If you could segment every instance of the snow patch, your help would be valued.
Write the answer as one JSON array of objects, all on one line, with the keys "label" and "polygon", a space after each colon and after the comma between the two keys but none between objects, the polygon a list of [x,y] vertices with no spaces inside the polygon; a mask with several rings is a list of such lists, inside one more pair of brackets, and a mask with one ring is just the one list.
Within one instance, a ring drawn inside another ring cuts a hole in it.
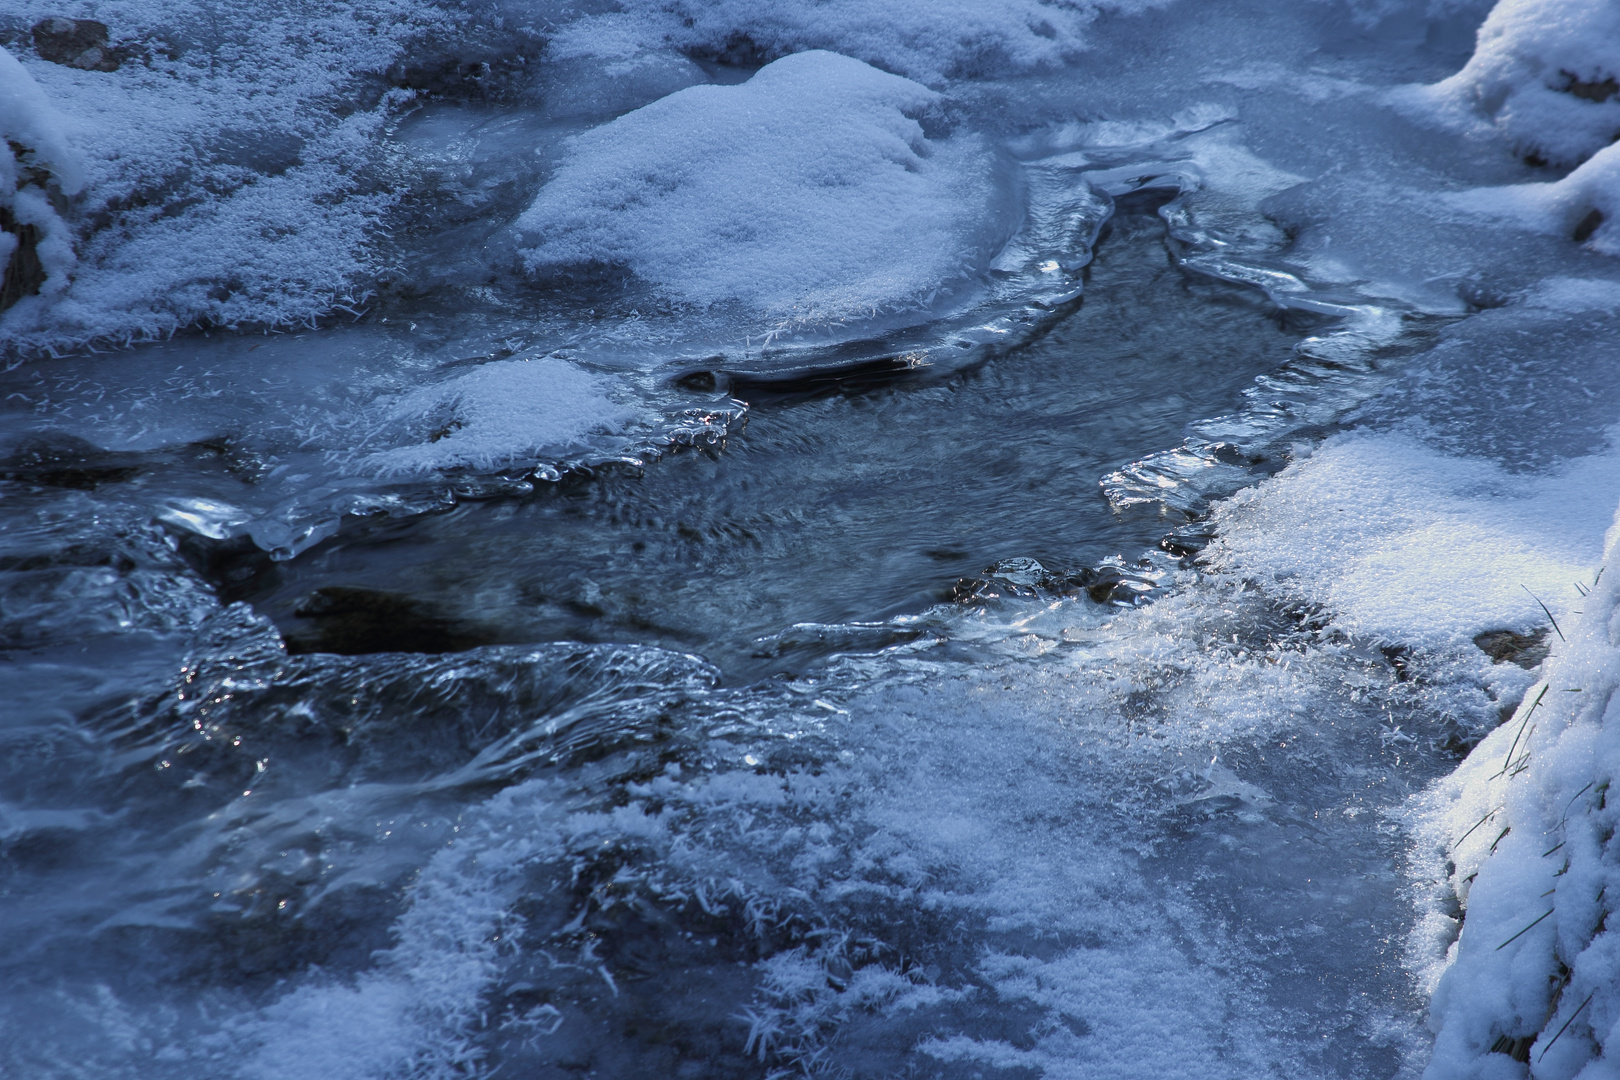
[{"label": "snow patch", "polygon": [[[133,341],[163,336],[203,319],[222,325],[307,323],[365,284],[372,261],[366,246],[394,195],[365,180],[384,120],[413,95],[388,88],[383,76],[429,28],[445,34],[459,19],[412,0],[344,0],[313,11],[301,4],[213,5],[122,3],[98,10],[124,57],[114,70],[83,70],[48,61],[17,44],[0,59],[0,127],[50,170],[64,194],[77,194],[54,233],[56,248],[39,250],[52,282],[41,297],[17,304],[0,316],[0,348],[30,353],[102,339]],[[24,0],[10,16],[25,27],[62,12],[43,0]]]},{"label": "snow patch", "polygon": [[618,58],[667,41],[684,50],[753,63],[807,50],[831,49],[935,86],[954,78],[1058,66],[1084,48],[1082,29],[1103,10],[1141,10],[1155,5],[1155,0],[1117,0],[1107,3],[1066,0],[1002,0],[990,4],[959,0],[791,0],[763,5],[742,0],[629,0],[616,12],[584,17],[564,27],[556,37],[568,54]]},{"label": "snow patch", "polygon": [[489,469],[543,449],[567,448],[589,433],[626,421],[630,413],[607,397],[599,381],[573,365],[556,359],[493,361],[450,380],[406,394],[387,410],[387,430],[396,433],[403,427],[426,440],[374,453],[369,460],[386,472],[412,472],[458,467]]},{"label": "snow patch", "polygon": [[1572,586],[1596,572],[1608,507],[1620,500],[1620,450],[1576,459],[1550,474],[1513,474],[1488,461],[1446,456],[1409,435],[1359,431],[1336,437],[1264,485],[1243,491],[1215,511],[1222,535],[1209,554],[1216,566],[1243,574],[1295,602],[1325,608],[1345,630],[1424,649],[1461,645],[1490,628],[1528,631],[1547,622],[1541,603],[1561,618],[1581,599]]}]

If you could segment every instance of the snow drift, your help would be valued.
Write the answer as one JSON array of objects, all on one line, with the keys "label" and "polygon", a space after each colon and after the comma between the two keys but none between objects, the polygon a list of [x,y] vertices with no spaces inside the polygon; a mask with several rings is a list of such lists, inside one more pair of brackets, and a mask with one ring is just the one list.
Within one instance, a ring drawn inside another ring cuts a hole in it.
[{"label": "snow drift", "polygon": [[[1619,525],[1609,531],[1603,573],[1585,592],[1579,611],[1561,620],[1540,680],[1511,719],[1478,746],[1459,770],[1427,796],[1422,834],[1442,867],[1440,903],[1419,932],[1434,951],[1432,1022],[1438,1037],[1429,1074],[1435,1080],[1468,1077],[1513,1077],[1560,1078],[1613,1076],[1620,1062],[1620,937],[1607,921],[1620,895],[1614,836],[1620,810],[1609,788],[1620,769],[1620,572]],[[1455,938],[1442,962],[1437,951]]]}]

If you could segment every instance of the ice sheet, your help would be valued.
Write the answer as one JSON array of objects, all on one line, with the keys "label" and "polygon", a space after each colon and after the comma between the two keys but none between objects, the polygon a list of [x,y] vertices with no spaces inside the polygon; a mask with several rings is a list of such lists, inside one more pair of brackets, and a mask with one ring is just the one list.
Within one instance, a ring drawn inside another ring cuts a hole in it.
[{"label": "ice sheet", "polygon": [[1541,603],[1562,616],[1581,602],[1573,584],[1592,577],[1602,557],[1601,538],[1620,494],[1620,453],[1614,450],[1569,462],[1550,474],[1512,474],[1489,462],[1441,454],[1409,434],[1357,432],[1331,439],[1278,476],[1219,505],[1213,518],[1223,535],[1209,553],[1216,566],[1258,579],[1264,588],[1303,606],[1320,606],[1346,629],[1391,644],[1435,649],[1465,644],[1485,630],[1504,628],[1527,632],[1547,621]]}]

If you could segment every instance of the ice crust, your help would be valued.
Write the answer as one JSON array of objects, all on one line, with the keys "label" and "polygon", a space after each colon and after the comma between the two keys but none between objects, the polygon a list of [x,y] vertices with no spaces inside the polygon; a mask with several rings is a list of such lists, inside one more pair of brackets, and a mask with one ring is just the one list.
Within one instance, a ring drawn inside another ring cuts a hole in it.
[{"label": "ice crust", "polygon": [[575,138],[555,175],[516,224],[539,242],[524,253],[530,270],[543,273],[602,265],[627,267],[668,298],[702,306],[737,301],[786,321],[822,321],[930,302],[940,287],[963,275],[988,246],[981,232],[990,193],[988,151],[972,139],[928,139],[917,119],[939,96],[923,86],[832,52],[812,51],[778,59],[741,85],[689,87]]},{"label": "ice crust", "polygon": [[[508,1063],[596,1060],[637,1076],[649,1066],[601,1016],[628,1018],[667,1007],[621,947],[650,926],[662,935],[687,993],[735,1003],[718,1036],[709,1017],[682,1033],[782,1069],[827,1062],[880,1076],[919,1061],[1020,1068],[1054,1080],[1101,1075],[1148,1080],[1387,1075],[1418,1035],[1389,1004],[1346,996],[1328,1031],[1301,1028],[1287,995],[1253,970],[1257,945],[1310,965],[1325,943],[1322,904],[1343,915],[1331,941],[1368,933],[1367,898],[1396,884],[1381,853],[1340,867],[1333,837],[1353,829],[1368,775],[1388,769],[1376,751],[1346,772],[1342,741],[1380,707],[1358,696],[1380,680],[1351,650],[1328,650],[1323,664],[1305,663],[1297,643],[1233,641],[1256,597],[1220,585],[1109,621],[1086,600],[956,627],[960,640],[996,641],[993,662],[967,667],[901,651],[758,696],[699,690],[690,672],[679,724],[665,729],[674,697],[642,718],[671,739],[635,767],[533,776],[467,808],[410,888],[390,949],[356,979],[306,978],[243,1014],[224,1037],[201,1041],[164,1029],[174,1055],[199,1068],[226,1058],[246,1078],[450,1076],[482,1059],[489,1018],[513,1037],[503,1048]],[[232,873],[269,874],[275,851],[331,813],[386,817],[402,838],[447,824],[367,805],[391,794],[354,785],[319,796],[302,821],[240,819]],[[450,679],[499,688],[516,649],[444,659],[424,682],[436,700],[457,701]],[[298,693],[226,664],[199,684],[239,687],[231,700]],[[722,943],[678,930],[736,921],[763,956],[738,965]],[[311,682],[338,663],[373,666],[408,692],[395,658],[300,660]],[[1292,801],[1326,787],[1335,812],[1304,823]],[[542,744],[580,708],[572,701],[525,733]],[[1155,702],[1151,726],[1120,723],[1124,701]],[[1269,768],[1247,746],[1299,743]],[[207,714],[218,732],[234,731],[230,702]],[[1334,998],[1344,990],[1335,973],[1308,992]],[[874,662],[892,674],[860,690],[850,681],[875,674]],[[927,929],[939,920],[960,930],[942,942]],[[1224,909],[1229,888],[1254,907]],[[362,715],[388,723],[367,700]]]},{"label": "ice crust", "polygon": [[[43,295],[0,313],[0,346],[38,350],[96,339],[137,340],[165,335],[204,318],[216,324],[291,324],[310,320],[364,285],[373,260],[366,246],[393,196],[359,175],[374,157],[381,123],[407,95],[389,91],[382,75],[400,60],[402,47],[431,28],[444,32],[457,21],[432,7],[404,0],[354,0],[311,11],[302,5],[118,3],[99,7],[112,39],[131,54],[114,71],[82,70],[44,61],[16,41],[7,48],[0,77],[11,95],[22,78],[33,81],[55,118],[20,130],[20,144],[75,172],[58,173],[64,195],[75,195],[70,215],[76,264],[55,256]],[[7,21],[27,26],[60,13],[60,6],[25,0],[10,9]],[[42,116],[37,94],[24,115]],[[0,124],[13,125],[19,115],[7,108]],[[0,200],[11,201],[11,186],[0,182]],[[15,198],[33,199],[26,187]]]},{"label": "ice crust", "polygon": [[[829,47],[938,87],[981,75],[1056,68],[1083,49],[1082,29],[1102,10],[1138,10],[1152,3],[1012,0],[990,5],[941,0],[921,4],[797,3],[774,5],[644,0],[601,14],[548,3],[459,6],[400,0],[346,0],[313,14],[298,5],[108,3],[89,13],[106,23],[121,63],[113,70],[84,71],[44,61],[30,49],[24,28],[64,12],[42,0],[23,0],[8,13],[5,85],[12,89],[25,72],[60,118],[48,139],[34,122],[18,145],[60,167],[72,205],[63,221],[52,220],[42,254],[49,277],[42,293],[0,314],[0,348],[31,353],[97,341],[139,342],[196,324],[294,326],[354,304],[389,269],[382,230],[412,180],[389,145],[388,124],[413,102],[416,92],[389,88],[463,65],[527,63],[538,74],[503,87],[519,101],[528,93],[550,119],[598,118],[707,79],[691,55],[747,64]],[[924,202],[944,196],[950,158],[974,156],[947,140],[911,186]],[[54,213],[29,190],[17,194],[9,165],[0,170],[0,201],[28,223]],[[31,90],[28,109],[8,109],[7,124],[43,115]],[[529,158],[510,171],[528,186],[542,164]],[[498,243],[482,259],[486,276],[504,253]],[[938,226],[919,203],[912,224]],[[799,209],[807,220],[829,205]],[[892,284],[910,299],[911,282]]]}]

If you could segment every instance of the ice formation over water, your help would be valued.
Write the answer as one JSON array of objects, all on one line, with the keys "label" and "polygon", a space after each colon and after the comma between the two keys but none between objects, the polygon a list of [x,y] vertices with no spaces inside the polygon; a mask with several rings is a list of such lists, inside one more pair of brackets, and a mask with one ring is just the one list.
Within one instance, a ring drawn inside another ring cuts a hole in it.
[{"label": "ice formation over water", "polygon": [[[1592,0],[1502,0],[1467,53],[1483,4],[1439,2],[713,2],[171,5],[18,3],[0,18],[1,257],[32,247],[44,280],[0,316],[7,357],[0,413],[0,1070],[49,1077],[457,1078],[484,1075],[1227,1077],[1604,1076],[1619,1002],[1606,894],[1620,547],[1614,393],[1620,384],[1615,7]],[[37,350],[185,330],[176,342],[43,362]],[[224,333],[337,313],[346,325],[297,335]]]}]

